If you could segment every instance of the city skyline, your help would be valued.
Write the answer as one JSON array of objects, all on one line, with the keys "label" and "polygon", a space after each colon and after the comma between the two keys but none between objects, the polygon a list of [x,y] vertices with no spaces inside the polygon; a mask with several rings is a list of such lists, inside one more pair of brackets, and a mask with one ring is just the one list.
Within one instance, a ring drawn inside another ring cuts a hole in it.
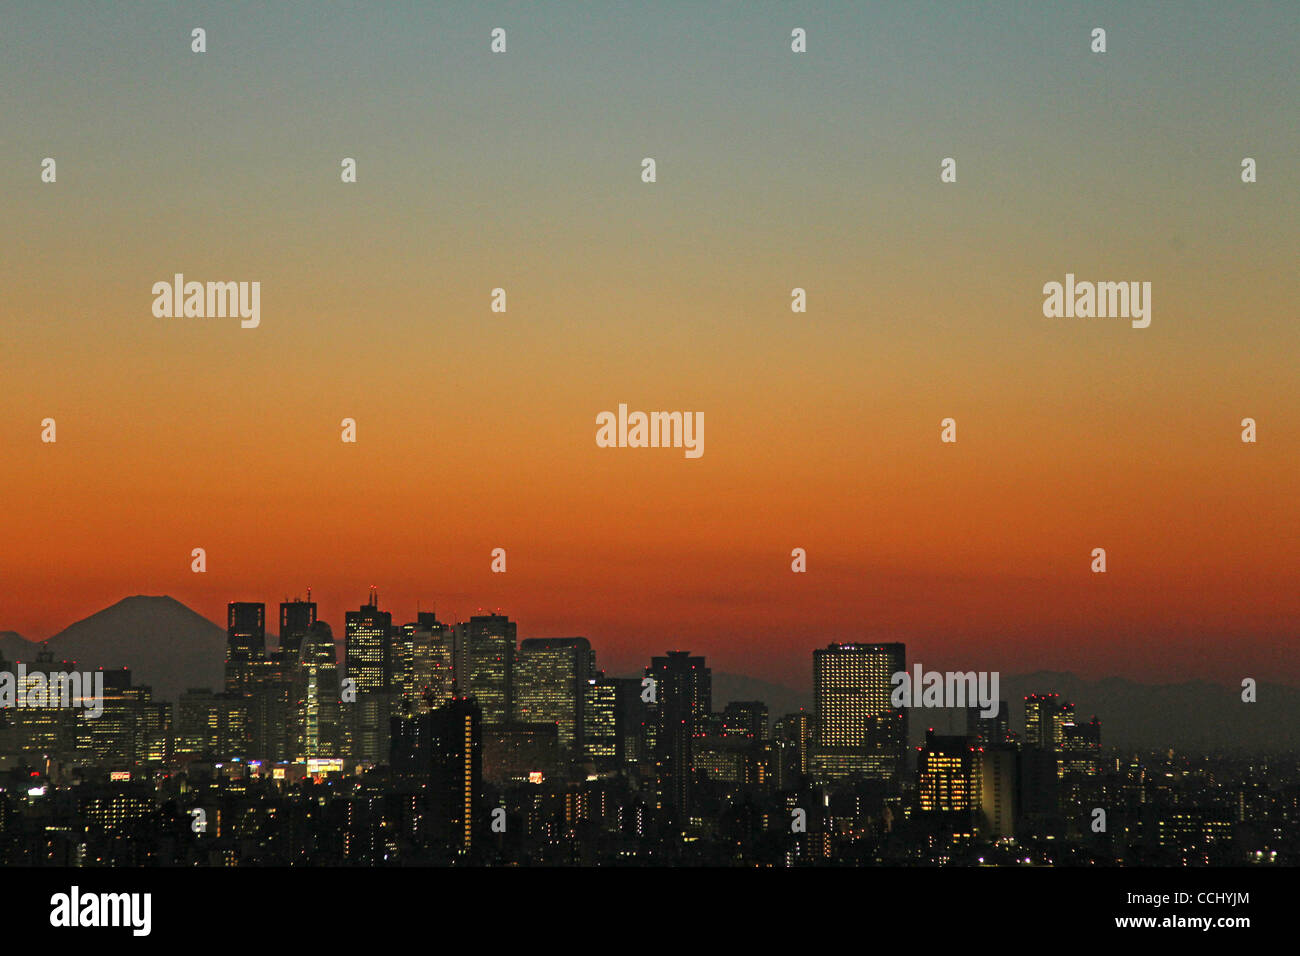
[{"label": "city skyline", "polygon": [[[1188,682],[1175,675],[1156,674],[1153,681],[1127,674],[1102,671],[1095,674],[1071,671],[1067,666],[1056,666],[1052,660],[1037,660],[1036,665],[1020,669],[986,666],[996,662],[991,654],[945,658],[913,651],[912,660],[926,659],[937,664],[958,666],[962,669],[993,669],[1008,673],[1061,672],[1094,679],[1121,677],[1139,684],[1171,684]],[[440,607],[438,602],[417,600],[410,615],[394,612],[386,601],[381,602],[386,619],[408,623],[436,615],[446,622],[468,621],[472,615],[503,615],[511,609],[503,607],[473,607],[464,612]],[[132,600],[172,600],[188,610],[195,610],[170,595],[153,596],[137,594],[125,597],[76,621],[72,621],[44,637],[37,637],[0,625],[0,636],[21,640],[34,655],[41,645],[102,612]],[[608,648],[589,634],[581,639],[591,640],[593,649],[601,647],[604,660],[614,656],[613,669],[621,672],[638,669],[655,651],[644,648],[627,648],[626,642],[613,642],[619,653],[611,656]],[[739,667],[723,669],[802,693],[811,693],[815,686],[815,674],[810,668],[802,679],[791,681],[788,668],[771,677],[745,669],[742,658]],[[312,602],[314,615],[321,604],[314,589],[306,588],[280,596],[279,600],[227,600],[222,606],[246,605],[281,606]],[[855,634],[851,629],[833,643],[911,645],[907,640],[890,640],[874,636],[867,629]],[[569,640],[579,629],[560,626],[552,633],[540,633],[531,627],[517,639],[535,641]],[[1203,680],[1226,687],[1237,687],[1240,681],[1237,670],[1210,673]],[[373,585],[356,593],[364,596],[363,609],[373,600],[382,601],[382,590]],[[802,657],[817,650],[822,645],[801,643],[790,648],[792,654]],[[269,616],[263,626],[266,637],[279,639],[281,631]],[[357,604],[340,607],[336,618],[341,624],[356,611]],[[720,657],[707,642],[693,649],[713,660]],[[334,634],[333,641],[341,647],[346,639],[341,626]],[[1269,674],[1268,681],[1300,688],[1300,682],[1277,681],[1277,675]],[[224,631],[227,627],[207,615],[199,615],[211,625]],[[320,612],[314,619],[329,624],[331,616]],[[647,648],[658,647],[663,641],[653,637]],[[516,618],[512,613],[508,615],[513,622]],[[123,661],[121,666],[130,666],[129,662]]]},{"label": "city skyline", "polygon": [[[1119,715],[1110,739],[1127,747],[1172,746],[1248,752],[1284,752],[1300,746],[1300,736],[1288,729],[1300,723],[1300,691],[1271,681],[1250,679],[1259,702],[1243,706],[1241,685],[1194,682],[1148,684],[1109,677],[1093,681],[1062,671],[1007,672],[993,660],[945,662],[907,651],[907,661],[893,660],[890,665],[918,688],[903,695],[916,706],[923,704],[922,673],[978,673],[982,695],[984,678],[992,671],[992,703],[1000,696],[1013,703],[1001,716],[1024,728],[1028,717],[1018,702],[1047,691],[1063,693],[1079,703],[1081,712]],[[458,635],[474,620],[508,627],[505,640],[517,648],[506,667],[515,668],[527,652],[524,672],[552,670],[581,646],[587,674],[597,671],[619,680],[642,673],[666,645],[649,645],[630,662],[611,658],[600,644],[581,637],[531,634],[508,615],[495,612],[464,618],[424,611],[408,623],[384,608],[373,590],[359,610],[348,612],[349,626],[337,629],[315,614],[316,603],[290,598],[277,615],[262,602],[233,602],[228,610],[228,622],[242,615],[255,624],[257,656],[281,650],[271,625],[280,618],[298,621],[285,631],[290,651],[345,666],[349,661],[347,637],[374,633],[371,651],[354,650],[358,664],[371,660],[373,676],[355,675],[372,690],[379,687],[390,656],[412,663],[412,636],[433,627]],[[130,669],[136,682],[151,686],[156,699],[175,701],[187,687],[222,687],[221,665],[229,653],[230,632],[169,597],[130,597],[72,626],[50,645],[50,654],[91,667]],[[717,669],[730,700],[763,699],[779,714],[815,707],[817,660],[826,655],[825,647],[806,648],[798,669],[774,683],[741,671],[720,670],[706,651],[690,649]],[[951,731],[965,720],[956,710],[926,710],[911,722],[911,742],[918,743],[925,725]],[[30,663],[43,646],[0,631],[0,655]],[[442,665],[449,676],[453,666],[468,670],[466,660],[447,656]],[[377,611],[380,630],[352,627]],[[847,636],[834,645],[893,647],[904,645],[863,643]],[[549,691],[525,706],[548,706]],[[492,652],[489,646],[485,664],[491,669]],[[406,695],[415,693],[408,679]],[[239,657],[248,656],[242,643]]]},{"label": "city skyline", "polygon": [[[1222,866],[1293,864],[1300,851],[1291,822],[1300,802],[1300,767],[1295,752],[1266,755],[1119,748],[1106,743],[1105,722],[1047,687],[1026,696],[1023,731],[1013,724],[1006,700],[985,699],[978,676],[925,671],[924,694],[894,693],[909,661],[905,644],[834,642],[813,651],[814,708],[781,714],[759,698],[721,702],[707,658],[680,649],[651,657],[640,678],[608,677],[586,638],[518,639],[516,622],[496,613],[451,623],[425,611],[413,622],[396,625],[371,588],[365,604],[347,614],[342,655],[311,601],[282,602],[280,640],[269,643],[264,602],[231,602],[227,608],[223,690],[190,686],[173,705],[122,669],[105,673],[92,710],[45,695],[63,669],[54,650],[43,646],[37,667],[19,671],[20,702],[0,708],[0,860],[35,866],[243,865],[698,866]],[[917,746],[908,741],[909,710],[933,707],[958,712],[963,724],[942,733],[930,722]]]}]

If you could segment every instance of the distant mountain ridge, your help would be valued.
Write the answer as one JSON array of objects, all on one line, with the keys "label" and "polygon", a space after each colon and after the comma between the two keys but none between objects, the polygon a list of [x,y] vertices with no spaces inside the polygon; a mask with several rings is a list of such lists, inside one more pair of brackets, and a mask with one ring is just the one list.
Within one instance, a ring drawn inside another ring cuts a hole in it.
[{"label": "distant mountain ridge", "polygon": [[[175,702],[188,687],[203,686],[219,689],[224,682],[225,630],[171,597],[139,595],[127,598],[70,626],[51,637],[47,643],[56,660],[75,661],[80,669],[129,667],[134,683],[151,685],[155,697]],[[34,660],[40,644],[25,641],[26,651],[11,640],[1,645],[8,660],[22,659],[26,664]],[[4,632],[22,641],[14,632]]]},{"label": "distant mountain ridge", "polygon": [[[1023,698],[1030,693],[1056,693],[1075,704],[1077,717],[1085,721],[1095,714],[1101,721],[1103,745],[1128,749],[1247,750],[1262,752],[1300,751],[1300,689],[1260,682],[1257,703],[1242,703],[1239,688],[1200,681],[1154,686],[1114,677],[1091,681],[1066,672],[1042,671],[1001,677],[999,697],[1008,703],[1012,730],[1023,733]],[[152,685],[155,697],[175,703],[188,687],[223,687],[226,630],[171,597],[139,595],[127,598],[60,631],[48,641],[56,660],[75,660],[81,669],[130,667],[135,683]],[[802,708],[813,711],[811,694],[785,685],[714,670],[713,675],[713,707],[719,711],[732,700],[761,700],[767,704],[771,722]],[[941,733],[961,733],[964,728],[965,714],[928,708],[910,712],[909,737],[914,745],[923,741],[927,726]],[[7,661],[33,662],[40,645],[10,630],[0,632],[0,651]]]},{"label": "distant mountain ridge", "polygon": [[33,658],[40,644],[30,641],[16,632],[10,631],[0,631],[0,657],[7,661],[26,660],[29,654]]}]

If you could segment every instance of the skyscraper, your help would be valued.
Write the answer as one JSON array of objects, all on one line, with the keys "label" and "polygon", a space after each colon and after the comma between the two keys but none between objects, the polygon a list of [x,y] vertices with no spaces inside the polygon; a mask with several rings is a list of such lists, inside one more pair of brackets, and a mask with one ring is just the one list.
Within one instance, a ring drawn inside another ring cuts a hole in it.
[{"label": "skyscraper", "polygon": [[265,603],[231,602],[228,607],[227,661],[240,660],[251,660],[264,656],[266,648],[265,629]]},{"label": "skyscraper", "polygon": [[584,704],[583,735],[583,755],[603,765],[613,767],[641,760],[642,725],[646,711],[640,697],[641,689],[640,681],[634,678],[607,677],[604,672],[599,671],[587,681]]},{"label": "skyscraper", "polygon": [[315,621],[303,640],[300,649],[300,670],[298,727],[301,735],[300,752],[308,760],[341,757],[340,722],[340,683],[332,632],[327,622]]},{"label": "skyscraper", "polygon": [[514,720],[531,723],[548,722],[558,725],[559,746],[576,755],[583,733],[586,690],[589,678],[594,670],[594,654],[587,639],[582,637],[565,638],[530,638],[520,642],[514,673],[515,699]]},{"label": "skyscraper", "polygon": [[[74,758],[77,747],[77,709],[60,705],[60,690],[56,690],[57,674],[69,674],[76,671],[76,662],[64,660],[56,663],[47,643],[43,643],[37,653],[34,666],[29,667],[21,682],[26,699],[31,702],[33,693],[39,695],[38,699],[48,699],[49,706],[26,706],[0,709],[6,724],[14,725],[17,737],[15,749],[29,758],[39,758],[49,754],[64,759]],[[8,667],[0,654],[0,671],[7,671]],[[78,693],[91,694],[91,689],[83,688]]]},{"label": "skyscraper", "polygon": [[263,660],[266,652],[265,629],[265,605],[261,603],[243,602],[233,602],[228,605],[228,622],[227,651],[225,667],[225,690],[228,695],[243,696],[249,693],[255,662]]},{"label": "skyscraper", "polygon": [[389,753],[388,738],[392,700],[391,683],[391,613],[379,611],[377,593],[372,589],[368,602],[358,610],[346,612],[345,655],[346,677],[354,682],[349,689],[355,692],[355,700],[351,701],[345,695],[342,707],[351,743],[351,755],[360,760],[378,763],[383,761]]},{"label": "skyscraper", "polygon": [[688,651],[670,651],[666,656],[653,658],[646,675],[655,681],[655,702],[650,705],[650,719],[654,724],[654,756],[660,784],[659,798],[661,805],[672,804],[683,814],[690,808],[693,777],[693,738],[712,710],[712,689],[711,672],[702,656],[692,657]]},{"label": "skyscraper", "polygon": [[966,737],[939,735],[928,729],[925,742],[918,759],[918,804],[921,812],[956,813],[969,814],[980,806],[980,780],[981,756]]},{"label": "skyscraper", "polygon": [[767,740],[768,710],[766,704],[761,701],[732,701],[727,704],[722,713],[722,732],[724,736],[737,736],[751,738],[757,741]]},{"label": "skyscraper", "polygon": [[968,707],[966,713],[966,733],[975,743],[977,747],[1005,746],[1013,743],[1014,739],[1009,728],[1009,717],[1007,701],[999,701],[997,714],[989,717],[983,716],[980,707]]},{"label": "skyscraper", "polygon": [[814,687],[817,724],[817,745],[813,753],[814,774],[829,780],[860,774],[865,776],[898,781],[906,754],[907,726],[906,710],[891,705],[892,674],[905,670],[905,645],[901,643],[845,643],[814,650]]},{"label": "skyscraper", "polygon": [[1062,742],[1064,724],[1073,723],[1074,708],[1072,703],[1062,701],[1058,694],[1032,694],[1025,697],[1026,746],[1048,751],[1060,751]]},{"label": "skyscraper", "polygon": [[310,589],[307,601],[298,600],[281,602],[280,609],[279,645],[283,653],[295,660],[299,659],[302,642],[309,633],[317,618],[317,604],[310,600]]},{"label": "skyscraper", "polygon": [[816,739],[814,715],[802,710],[788,714],[779,721],[775,729],[777,738],[786,750],[792,751],[794,757],[790,771],[790,776],[807,775],[811,772],[811,748]]},{"label": "skyscraper", "polygon": [[251,756],[252,740],[249,702],[246,698],[224,694],[217,694],[206,688],[189,689],[180,696],[177,711],[177,751],[187,751],[213,761],[230,760],[233,756],[242,759]]},{"label": "skyscraper", "polygon": [[1101,735],[1100,722],[1094,715],[1091,721],[1084,723],[1076,723],[1072,720],[1062,725],[1060,775],[1079,774],[1093,776],[1100,774],[1101,748]]},{"label": "skyscraper", "polygon": [[390,613],[380,611],[377,604],[377,593],[372,589],[368,602],[357,611],[348,611],[345,616],[345,652],[346,676],[355,681],[357,693],[368,693],[388,690],[391,678],[390,639],[392,626]]},{"label": "skyscraper", "polygon": [[481,709],[483,722],[492,724],[505,723],[513,718],[513,672],[516,653],[516,624],[503,615],[475,615],[467,622],[455,624],[455,677],[460,695],[474,695]]},{"label": "skyscraper", "polygon": [[127,668],[103,670],[102,714],[92,718],[86,710],[77,710],[77,748],[86,760],[101,766],[129,768],[137,758],[137,725],[141,709],[152,707],[150,687],[133,685],[130,672]]},{"label": "skyscraper", "polygon": [[316,621],[309,630],[300,647],[300,659],[303,664],[337,665],[337,652],[331,626],[325,621]]},{"label": "skyscraper", "polygon": [[434,820],[438,838],[445,849],[457,856],[467,855],[473,850],[481,823],[483,793],[482,784],[482,736],[481,711],[474,699],[461,697],[427,713],[393,718],[391,732],[391,764],[393,773],[413,778],[427,785],[430,817]]},{"label": "skyscraper", "polygon": [[1014,836],[1016,816],[1018,811],[1016,800],[1016,783],[1017,751],[1010,745],[994,745],[977,752],[978,760],[980,808],[982,812],[982,828],[990,840]]},{"label": "skyscraper", "polygon": [[453,695],[453,628],[438,621],[433,613],[421,612],[416,622],[405,624],[394,632],[393,655],[393,677],[394,689],[406,713],[424,712],[447,702]]},{"label": "skyscraper", "polygon": [[284,762],[295,758],[301,735],[296,721],[299,715],[298,700],[298,666],[279,651],[270,656],[246,663],[246,678],[243,688],[243,694],[247,700],[252,742],[252,757],[271,762]]}]

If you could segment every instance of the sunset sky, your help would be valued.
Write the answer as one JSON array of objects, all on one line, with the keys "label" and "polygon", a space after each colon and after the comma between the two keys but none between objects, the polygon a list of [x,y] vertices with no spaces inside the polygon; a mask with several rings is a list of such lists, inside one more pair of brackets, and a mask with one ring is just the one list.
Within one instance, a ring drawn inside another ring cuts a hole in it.
[{"label": "sunset sky", "polygon": [[[587,3],[386,4],[382,15],[353,4],[5,4],[0,44],[0,461],[0,628],[41,639],[129,594],[168,594],[222,624],[228,600],[278,601],[311,588],[337,635],[372,583],[398,622],[433,607],[445,621],[501,607],[527,636],[587,635],[605,670],[625,673],[671,647],[706,654],[713,668],[806,687],[813,647],[841,640],[903,640],[924,665],[1134,677],[1300,683],[1300,414],[1298,4],[1241,3],[1226,36],[1218,3],[625,3],[594,19]],[[261,282],[261,327],[246,331],[232,318],[154,318],[151,286],[180,272],[188,279]],[[1152,282],[1152,320],[1044,318],[1042,286],[1070,272],[1082,280]],[[618,408],[704,412],[705,451],[597,448],[595,415]],[[490,29],[508,30],[508,53],[488,53]],[[1092,27],[1107,28],[1108,53],[1088,52]],[[808,30],[808,54],[790,53],[791,28]],[[358,183],[340,183],[341,158],[357,159]],[[940,419],[957,420],[958,443],[940,443]],[[942,158],[957,159],[958,182],[939,183]],[[790,312],[793,287],[808,290],[808,314]],[[208,53],[189,52],[194,26],[207,29]],[[508,313],[489,311],[492,288],[507,289]],[[808,573],[791,573],[793,547],[808,549]],[[1240,182],[1244,156],[1258,160],[1258,183]],[[641,158],[657,159],[658,182],[641,183]],[[1090,573],[1094,547],[1107,549],[1109,572]],[[508,573],[490,573],[494,547],[507,549]],[[357,419],[358,443],[339,441],[344,417]],[[207,549],[207,573],[190,572],[192,548]],[[43,418],[57,419],[57,444],[40,442]],[[1258,444],[1239,440],[1246,416],[1258,421]],[[39,180],[45,156],[57,160],[58,183]]]}]

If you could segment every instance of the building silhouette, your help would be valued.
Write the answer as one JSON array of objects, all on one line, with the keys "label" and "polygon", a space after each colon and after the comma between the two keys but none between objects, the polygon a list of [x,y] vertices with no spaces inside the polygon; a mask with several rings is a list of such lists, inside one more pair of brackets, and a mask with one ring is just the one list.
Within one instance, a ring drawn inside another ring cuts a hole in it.
[{"label": "building silhouette", "polygon": [[660,806],[672,806],[682,815],[690,810],[694,772],[693,741],[697,733],[703,733],[706,720],[712,709],[712,687],[711,672],[702,656],[691,656],[688,651],[670,651],[666,656],[654,657],[645,675],[654,681],[654,702],[649,705],[649,719],[653,732],[652,752],[658,779],[658,799]]},{"label": "building silhouette", "polygon": [[391,719],[391,765],[393,773],[419,783],[434,842],[455,858],[470,856],[482,836],[484,809],[482,765],[482,712],[473,697],[459,697],[426,713]]},{"label": "building silhouette", "polygon": [[295,660],[299,659],[303,642],[310,632],[317,619],[317,604],[310,600],[310,589],[307,601],[298,600],[282,602],[280,606],[280,618],[279,641],[280,650],[287,656]]}]

